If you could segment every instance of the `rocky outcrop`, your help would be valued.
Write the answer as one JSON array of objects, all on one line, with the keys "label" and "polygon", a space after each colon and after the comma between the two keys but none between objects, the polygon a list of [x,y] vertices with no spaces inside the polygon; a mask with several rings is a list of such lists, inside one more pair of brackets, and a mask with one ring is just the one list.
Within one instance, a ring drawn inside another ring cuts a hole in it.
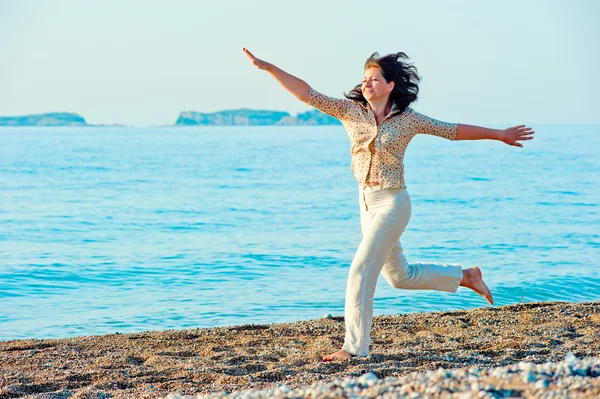
[{"label": "rocky outcrop", "polygon": [[77,114],[73,113],[46,113],[44,114],[26,115],[22,116],[8,117],[0,117],[0,126],[86,126],[87,124],[84,118]]},{"label": "rocky outcrop", "polygon": [[182,112],[174,125],[210,125],[233,126],[238,125],[242,126],[255,125],[330,125],[341,124],[338,120],[327,115],[317,110],[313,110],[301,113],[294,117],[287,112],[263,110],[240,109],[236,110],[230,110],[211,113],[202,113],[191,111]]}]

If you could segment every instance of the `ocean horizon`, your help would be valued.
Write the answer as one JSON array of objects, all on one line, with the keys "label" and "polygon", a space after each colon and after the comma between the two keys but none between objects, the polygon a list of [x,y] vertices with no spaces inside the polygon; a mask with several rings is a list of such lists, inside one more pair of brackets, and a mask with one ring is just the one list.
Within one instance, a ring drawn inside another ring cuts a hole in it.
[{"label": "ocean horizon", "polygon": [[[350,170],[349,142],[342,126],[241,126],[165,127],[0,127],[0,304],[0,340],[28,338],[56,338],[113,333],[297,321],[318,318],[326,314],[342,316],[348,268],[361,237],[358,202],[358,186]],[[431,261],[480,266],[497,306],[540,301],[586,302],[600,300],[599,248],[600,205],[599,171],[600,125],[534,125],[535,139],[518,148],[491,141],[449,141],[426,135],[415,136],[405,156],[407,188],[412,198],[413,212],[402,241],[409,262]],[[483,298],[462,288],[456,294],[393,289],[380,277],[375,296],[374,315],[465,309],[487,306]]]}]

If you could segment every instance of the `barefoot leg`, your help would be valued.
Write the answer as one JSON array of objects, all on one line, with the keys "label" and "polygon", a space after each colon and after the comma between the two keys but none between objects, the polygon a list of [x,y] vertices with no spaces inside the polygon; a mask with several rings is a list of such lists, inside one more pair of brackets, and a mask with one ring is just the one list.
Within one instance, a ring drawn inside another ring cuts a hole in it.
[{"label": "barefoot leg", "polygon": [[489,289],[483,280],[481,271],[479,267],[476,266],[471,268],[463,270],[463,279],[459,285],[471,289],[477,293],[482,296],[491,304],[493,304],[493,300],[492,295]]}]

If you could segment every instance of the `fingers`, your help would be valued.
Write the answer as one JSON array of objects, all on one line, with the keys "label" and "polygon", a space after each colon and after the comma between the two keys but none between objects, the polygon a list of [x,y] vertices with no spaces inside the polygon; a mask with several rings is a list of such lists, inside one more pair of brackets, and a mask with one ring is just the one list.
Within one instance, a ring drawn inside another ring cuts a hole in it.
[{"label": "fingers", "polygon": [[247,56],[251,59],[255,59],[256,58],[249,50],[244,47],[243,50]]},{"label": "fingers", "polygon": [[507,138],[506,144],[517,147],[523,148],[523,145],[518,141],[532,140],[535,132],[532,128],[525,125],[517,125],[505,130],[509,133],[506,138]]},{"label": "fingers", "polygon": [[247,56],[252,62],[255,66],[262,70],[266,69],[268,64],[261,60],[255,57],[248,49],[244,47],[243,50],[244,52]]},{"label": "fingers", "polygon": [[535,132],[531,127],[527,127],[526,125],[519,125],[514,128],[516,131],[517,136],[517,140],[529,140],[533,139],[533,134],[534,136]]},{"label": "fingers", "polygon": [[535,132],[531,127],[527,127],[524,125],[519,126],[521,127],[516,127],[516,132],[520,139],[532,139]]}]

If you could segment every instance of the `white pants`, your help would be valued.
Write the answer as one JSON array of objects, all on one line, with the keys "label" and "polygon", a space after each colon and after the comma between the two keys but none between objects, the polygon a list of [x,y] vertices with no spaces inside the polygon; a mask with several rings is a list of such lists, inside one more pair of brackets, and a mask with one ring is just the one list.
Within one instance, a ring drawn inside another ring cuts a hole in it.
[{"label": "white pants", "polygon": [[345,307],[345,323],[346,331],[343,349],[353,355],[368,356],[373,312],[373,304],[375,289],[378,277],[381,272],[391,287],[406,289],[433,290],[456,292],[463,277],[461,265],[456,264],[424,263],[408,263],[405,257],[399,240],[410,219],[411,213],[411,202],[409,194],[406,189],[383,189],[376,187],[359,187],[360,217],[363,237],[351,265],[347,285]]}]

